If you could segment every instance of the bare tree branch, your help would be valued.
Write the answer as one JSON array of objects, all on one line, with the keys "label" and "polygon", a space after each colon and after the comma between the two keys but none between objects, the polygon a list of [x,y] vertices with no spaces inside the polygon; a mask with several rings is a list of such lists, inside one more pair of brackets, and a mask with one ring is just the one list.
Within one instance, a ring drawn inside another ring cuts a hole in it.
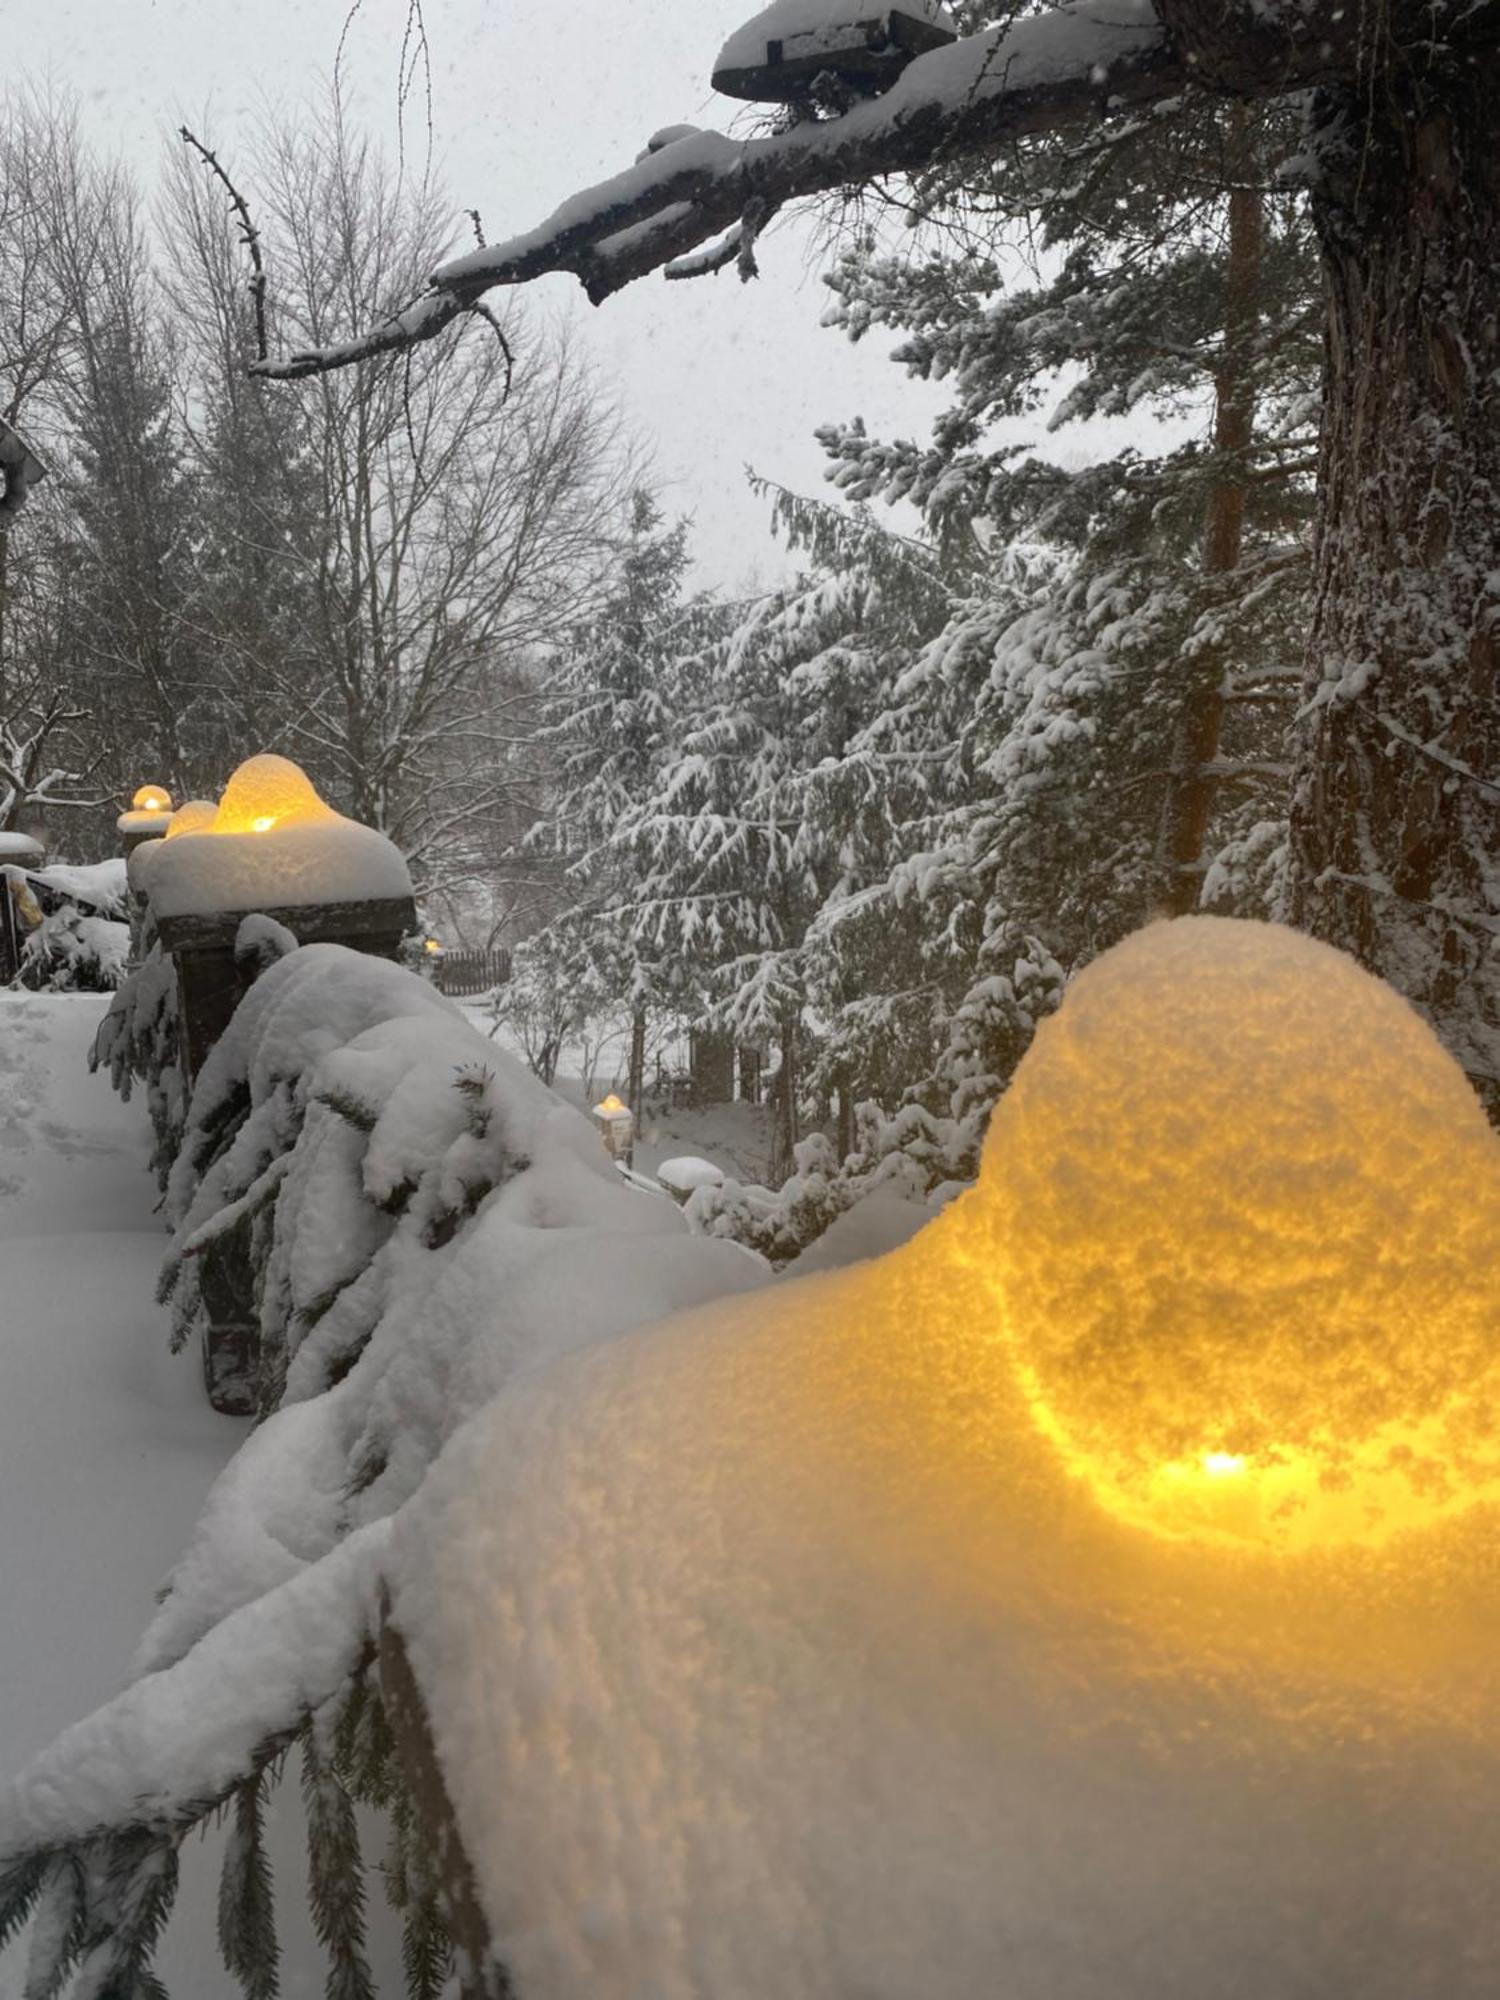
[{"label": "bare tree branch", "polygon": [[265,305],[266,279],[258,232],[253,223],[248,206],[214,151],[204,144],[187,126],[179,127],[181,139],[197,152],[226,191],[239,221],[242,241],[249,253],[253,269],[248,287],[253,303],[257,340],[257,359],[263,361],[269,356]]}]

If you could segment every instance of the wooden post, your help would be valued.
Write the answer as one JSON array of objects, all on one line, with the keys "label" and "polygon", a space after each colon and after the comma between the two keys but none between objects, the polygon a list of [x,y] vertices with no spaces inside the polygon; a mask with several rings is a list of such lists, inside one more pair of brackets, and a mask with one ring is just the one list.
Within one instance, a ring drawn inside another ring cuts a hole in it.
[{"label": "wooden post", "polygon": [[[237,933],[249,912],[159,917],[157,933],[176,964],[179,994],[180,1046],[185,1082],[190,1089],[263,963],[252,953],[236,953]],[[199,1285],[205,1311],[203,1370],[210,1403],[223,1414],[255,1413],[259,1328],[248,1232],[236,1229],[204,1251]],[[410,897],[271,909],[263,912],[290,931],[299,943],[338,942],[358,951],[397,960],[402,939],[415,928],[415,907]]]}]

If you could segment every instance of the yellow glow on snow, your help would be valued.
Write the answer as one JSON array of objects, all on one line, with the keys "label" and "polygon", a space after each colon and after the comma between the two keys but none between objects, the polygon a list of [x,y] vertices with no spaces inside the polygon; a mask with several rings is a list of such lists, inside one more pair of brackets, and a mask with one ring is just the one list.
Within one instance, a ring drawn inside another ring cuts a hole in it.
[{"label": "yellow glow on snow", "polygon": [[186,802],[174,812],[164,837],[169,840],[183,834],[208,831],[212,827],[217,811],[215,803],[209,800],[195,799]]},{"label": "yellow glow on snow", "polygon": [[611,1116],[624,1112],[629,1108],[624,1103],[615,1093],[609,1093],[595,1108],[597,1112],[604,1115]]},{"label": "yellow glow on snow", "polygon": [[424,952],[430,956],[440,955],[444,949],[441,940],[430,936],[424,940]]},{"label": "yellow glow on snow", "polygon": [[274,754],[261,754],[244,761],[232,775],[220,799],[210,831],[217,833],[267,832],[275,827],[321,823],[340,823],[340,816],[324,803],[302,769],[290,760]]},{"label": "yellow glow on snow", "polygon": [[131,810],[155,815],[172,810],[171,796],[164,787],[148,784],[138,788],[132,799]]},{"label": "yellow glow on snow", "polygon": [[1500,1301],[1493,1264],[1500,1237],[1500,1149],[1464,1076],[1410,1007],[1345,956],[1274,927],[1201,919],[1140,932],[1077,978],[1059,1015],[1045,1025],[993,1118],[976,1205],[986,1219],[985,1254],[1000,1327],[1032,1420],[1070,1472],[1114,1515],[1163,1536],[1296,1549],[1351,1543],[1377,1544],[1500,1495]]}]

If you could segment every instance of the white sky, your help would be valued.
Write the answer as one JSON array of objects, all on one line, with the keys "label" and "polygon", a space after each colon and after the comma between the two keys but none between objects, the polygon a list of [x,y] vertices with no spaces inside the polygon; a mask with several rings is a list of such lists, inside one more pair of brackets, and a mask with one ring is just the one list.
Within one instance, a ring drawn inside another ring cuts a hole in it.
[{"label": "white sky", "polygon": [[[806,227],[785,224],[763,245],[761,281],[746,288],[733,272],[680,286],[649,278],[595,311],[573,280],[549,279],[529,290],[577,322],[598,373],[618,386],[626,413],[653,443],[669,509],[692,513],[701,580],[726,585],[779,575],[787,565],[743,479],[744,465],[802,491],[821,491],[823,460],[811,432],[818,423],[864,415],[876,435],[923,435],[940,398],[884,359],[891,340],[873,338],[857,348],[818,322],[825,298]],[[457,206],[478,206],[491,240],[536,223],[566,196],[628,163],[654,130],[674,122],[726,125],[739,108],[710,91],[708,75],[721,41],[755,8],[755,0],[572,0],[565,8],[539,0],[423,0],[432,56],[436,164]],[[80,97],[87,129],[147,177],[177,120],[205,121],[232,167],[237,131],[263,104],[314,96],[334,63],[346,0],[51,0],[26,10],[25,33],[10,44],[34,79],[49,74]],[[345,46],[346,99],[395,152],[397,85],[406,0],[364,0]],[[408,114],[408,156],[420,164],[426,147],[424,107],[415,100]]]}]

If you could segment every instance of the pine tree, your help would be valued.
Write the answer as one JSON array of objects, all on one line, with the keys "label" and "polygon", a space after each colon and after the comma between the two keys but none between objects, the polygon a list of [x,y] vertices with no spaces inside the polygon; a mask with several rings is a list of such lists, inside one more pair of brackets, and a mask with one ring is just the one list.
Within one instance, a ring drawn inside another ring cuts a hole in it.
[{"label": "pine tree", "polygon": [[520,950],[507,1008],[527,1015],[528,1032],[545,1020],[539,1046],[555,1065],[557,1046],[568,1025],[556,1003],[566,993],[566,1015],[622,1007],[630,1020],[629,1102],[640,1113],[648,1016],[654,1006],[681,1006],[692,983],[621,922],[620,911],[630,898],[615,840],[621,824],[650,786],[678,726],[672,665],[704,614],[704,606],[683,603],[683,585],[689,562],[687,521],[667,524],[655,496],[643,487],[633,492],[614,550],[608,583],[591,614],[573,629],[550,666],[540,742],[552,764],[553,795],[547,814],[528,835],[527,848],[552,874],[565,907]]}]

